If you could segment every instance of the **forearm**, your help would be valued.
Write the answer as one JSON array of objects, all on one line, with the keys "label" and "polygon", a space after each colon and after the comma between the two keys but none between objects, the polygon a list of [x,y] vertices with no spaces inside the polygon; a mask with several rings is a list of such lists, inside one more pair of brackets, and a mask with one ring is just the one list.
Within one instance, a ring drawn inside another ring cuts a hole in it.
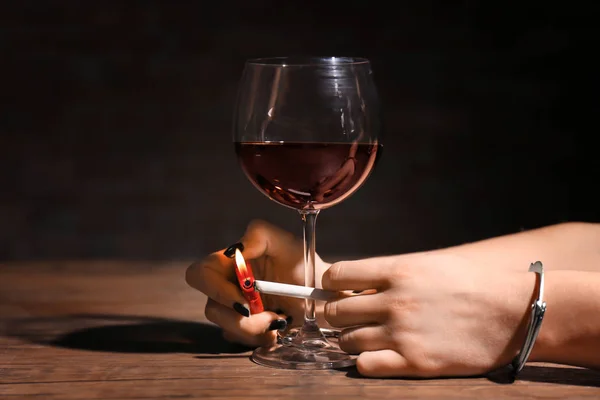
[{"label": "forearm", "polygon": [[584,223],[564,223],[547,227],[494,238],[444,249],[440,252],[449,252],[463,256],[477,263],[483,267],[507,268],[523,270],[532,262],[540,260],[547,271],[556,270],[600,271],[600,224]]},{"label": "forearm", "polygon": [[600,273],[596,272],[566,271],[550,271],[545,274],[545,299],[547,303],[547,309],[539,335],[529,360],[534,361],[552,362],[594,368],[600,368]]}]

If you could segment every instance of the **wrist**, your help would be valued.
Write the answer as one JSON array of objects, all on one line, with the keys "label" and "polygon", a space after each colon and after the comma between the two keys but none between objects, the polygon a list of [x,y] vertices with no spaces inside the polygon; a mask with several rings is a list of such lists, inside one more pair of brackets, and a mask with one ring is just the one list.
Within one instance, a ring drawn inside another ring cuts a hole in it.
[{"label": "wrist", "polygon": [[514,274],[513,288],[512,299],[508,298],[509,307],[507,320],[511,321],[513,327],[512,336],[506,348],[504,364],[507,364],[513,361],[520,353],[526,340],[533,310],[532,306],[538,295],[538,275],[531,272],[519,272]]},{"label": "wrist", "polygon": [[572,346],[580,341],[577,326],[573,322],[573,311],[586,306],[573,300],[578,297],[573,291],[584,290],[583,285],[579,284],[572,271],[558,271],[546,272],[545,281],[546,288],[544,294],[548,308],[537,340],[530,356],[530,361],[543,362],[570,363],[570,356],[564,356],[568,354],[573,355],[580,350],[577,345]]},{"label": "wrist", "polygon": [[[576,305],[568,303],[571,296],[567,295],[572,290],[578,290],[577,285],[573,288],[570,281],[572,273],[568,271],[552,271],[546,274],[546,285],[545,296],[549,311],[547,311],[537,340],[530,356],[530,361],[545,362],[562,362],[561,349],[568,345],[571,340],[569,330],[571,326],[564,317],[571,314],[570,309]],[[567,296],[563,296],[566,292]]]},{"label": "wrist", "polygon": [[591,272],[567,270],[556,270],[545,273],[545,281],[544,300],[548,305],[540,331],[529,358],[533,362],[548,362],[594,368],[600,367],[600,361],[597,356],[600,352],[600,322],[595,316],[600,308],[600,298],[595,295],[600,284],[600,274]]}]

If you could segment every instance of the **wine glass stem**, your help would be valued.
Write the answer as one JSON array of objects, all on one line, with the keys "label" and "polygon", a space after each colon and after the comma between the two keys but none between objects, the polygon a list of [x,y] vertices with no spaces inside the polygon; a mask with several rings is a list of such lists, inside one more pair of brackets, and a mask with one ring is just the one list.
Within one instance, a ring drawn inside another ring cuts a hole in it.
[{"label": "wine glass stem", "polygon": [[[302,217],[303,223],[304,251],[305,285],[309,287],[315,287],[315,276],[316,242],[315,238],[316,220],[320,210],[310,209],[300,211]],[[315,300],[311,299],[305,299],[305,326],[309,324],[314,325],[316,320],[315,305]]]}]

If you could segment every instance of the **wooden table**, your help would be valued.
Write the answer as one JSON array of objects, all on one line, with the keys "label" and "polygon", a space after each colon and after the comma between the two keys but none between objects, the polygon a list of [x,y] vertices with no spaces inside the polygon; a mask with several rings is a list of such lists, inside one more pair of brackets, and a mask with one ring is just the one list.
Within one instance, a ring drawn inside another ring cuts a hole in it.
[{"label": "wooden table", "polygon": [[528,365],[515,384],[504,384],[485,378],[422,380],[398,379],[367,379],[359,376],[354,369],[322,371],[298,371],[267,368],[251,363],[248,349],[230,344],[222,340],[219,329],[206,321],[203,315],[205,297],[187,286],[183,279],[187,262],[158,263],[146,262],[85,261],[71,262],[0,263],[0,399],[34,398],[45,399],[88,399],[253,398],[351,399],[376,398],[410,399],[555,398],[600,398],[600,372],[552,365]]}]

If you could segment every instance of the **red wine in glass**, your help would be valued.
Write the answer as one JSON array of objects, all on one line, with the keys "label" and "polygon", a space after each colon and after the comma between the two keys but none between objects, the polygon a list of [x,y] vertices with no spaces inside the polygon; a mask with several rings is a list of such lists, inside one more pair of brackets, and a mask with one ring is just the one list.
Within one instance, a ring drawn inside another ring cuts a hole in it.
[{"label": "red wine in glass", "polygon": [[381,152],[381,146],[376,143],[323,143],[301,142],[243,143],[237,142],[235,146],[238,158],[247,177],[260,191],[276,202],[295,209],[302,209],[306,208],[323,209],[339,203],[355,192],[364,182],[372,171]]}]

